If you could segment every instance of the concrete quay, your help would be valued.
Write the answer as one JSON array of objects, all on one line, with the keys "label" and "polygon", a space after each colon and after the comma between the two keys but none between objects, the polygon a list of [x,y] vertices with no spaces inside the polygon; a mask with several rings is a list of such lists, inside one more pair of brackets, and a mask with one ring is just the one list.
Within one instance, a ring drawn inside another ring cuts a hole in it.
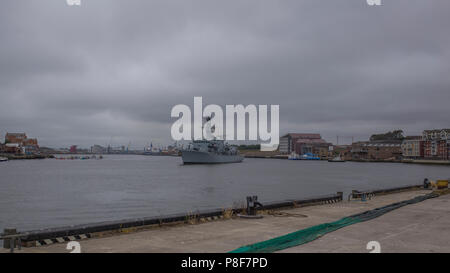
[{"label": "concrete quay", "polygon": [[[338,220],[344,217],[429,193],[429,190],[411,190],[402,192],[376,196],[366,201],[354,200],[350,201],[288,209],[263,211],[264,219],[244,219],[233,217],[229,219],[221,219],[202,223],[170,225],[148,229],[126,234],[105,235],[105,237],[80,240],[81,252],[89,253],[94,252],[135,252],[228,252],[244,245],[255,243],[319,224]],[[375,219],[349,226],[328,234],[310,243],[282,250],[281,252],[369,252],[366,247],[369,241],[378,241],[381,246],[381,252],[450,252],[450,195],[443,196],[400,208]],[[45,246],[16,249],[15,253],[68,253],[65,242]],[[5,248],[1,252],[9,252]]]}]

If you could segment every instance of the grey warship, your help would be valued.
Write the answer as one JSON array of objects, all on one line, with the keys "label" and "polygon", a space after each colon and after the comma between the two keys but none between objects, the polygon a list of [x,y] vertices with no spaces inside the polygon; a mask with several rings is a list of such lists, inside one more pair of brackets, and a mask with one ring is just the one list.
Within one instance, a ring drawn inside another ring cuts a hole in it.
[{"label": "grey warship", "polygon": [[226,143],[222,140],[197,140],[190,143],[187,149],[181,151],[183,163],[186,164],[208,164],[231,163],[235,163],[242,162],[244,158],[239,153],[236,148]]},{"label": "grey warship", "polygon": [[[187,149],[183,149],[181,152],[182,158],[184,164],[208,164],[231,163],[238,163],[243,161],[243,156],[241,156],[236,148],[230,145],[221,139],[217,139],[215,135],[215,126],[212,126],[208,123],[211,119],[211,117],[206,117],[206,126],[208,134],[208,139],[212,140],[195,140],[188,145]],[[203,132],[203,125],[202,130]]]}]

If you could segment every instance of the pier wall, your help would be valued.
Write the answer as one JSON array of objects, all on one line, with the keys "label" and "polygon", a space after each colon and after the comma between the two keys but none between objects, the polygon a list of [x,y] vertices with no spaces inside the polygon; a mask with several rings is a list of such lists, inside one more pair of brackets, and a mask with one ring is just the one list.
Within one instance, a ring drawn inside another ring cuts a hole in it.
[{"label": "pier wall", "polygon": [[[204,222],[228,218],[232,215],[243,212],[247,208],[232,208],[228,209],[216,209],[200,211],[189,213],[169,214],[171,215],[131,219],[118,221],[110,221],[98,223],[46,229],[24,232],[15,233],[16,238],[20,237],[21,245],[25,247],[29,247],[38,246],[97,237],[101,237],[116,233],[125,233],[167,225],[197,222]],[[304,199],[296,199],[273,202],[268,202],[261,204],[264,205],[256,210],[269,210],[282,208],[307,206],[339,202],[343,200],[343,192]]]}]

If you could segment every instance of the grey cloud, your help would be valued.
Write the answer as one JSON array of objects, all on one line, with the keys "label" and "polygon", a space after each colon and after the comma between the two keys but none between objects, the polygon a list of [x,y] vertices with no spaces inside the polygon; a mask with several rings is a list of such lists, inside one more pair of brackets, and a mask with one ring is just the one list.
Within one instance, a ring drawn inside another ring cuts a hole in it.
[{"label": "grey cloud", "polygon": [[82,0],[82,7],[69,7],[62,1],[4,0],[0,12],[0,133],[7,131],[25,131],[41,140],[43,144],[56,147],[77,144],[84,146],[112,141],[125,145],[130,141],[138,147],[150,141],[170,144],[171,107],[180,103],[192,105],[194,96],[203,96],[205,104],[280,104],[281,131],[308,131],[321,133],[330,141],[334,141],[336,135],[350,135],[363,139],[375,132],[400,128],[411,134],[418,134],[423,128],[448,127],[450,92],[450,38],[448,34],[450,2],[444,1],[401,0],[385,1],[383,7],[368,7],[364,0],[356,1],[293,1],[208,1],[204,0],[176,1],[156,1]]}]

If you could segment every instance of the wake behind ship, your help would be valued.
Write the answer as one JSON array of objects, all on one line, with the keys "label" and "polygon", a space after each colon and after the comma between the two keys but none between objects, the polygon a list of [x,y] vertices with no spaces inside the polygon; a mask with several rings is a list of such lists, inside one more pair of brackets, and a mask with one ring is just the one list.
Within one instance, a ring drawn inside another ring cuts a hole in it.
[{"label": "wake behind ship", "polygon": [[243,156],[240,155],[236,148],[226,143],[222,140],[213,140],[209,141],[205,140],[199,140],[191,143],[187,149],[181,151],[183,163],[186,164],[208,164],[231,163],[237,163],[243,161]]}]

